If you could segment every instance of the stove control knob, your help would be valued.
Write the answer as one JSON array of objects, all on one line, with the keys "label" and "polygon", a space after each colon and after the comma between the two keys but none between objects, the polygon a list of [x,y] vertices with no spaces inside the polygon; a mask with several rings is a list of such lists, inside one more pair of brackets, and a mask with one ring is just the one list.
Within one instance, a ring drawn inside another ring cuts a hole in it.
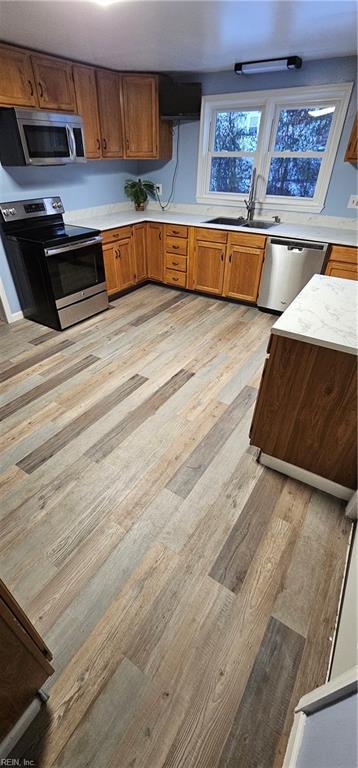
[{"label": "stove control knob", "polygon": [[52,206],[55,210],[57,207],[57,202],[53,201],[52,204]]},{"label": "stove control knob", "polygon": [[6,217],[9,215],[9,209],[6,208],[2,210],[3,216]]},{"label": "stove control knob", "polygon": [[15,208],[11,208],[10,210],[9,208],[9,212],[11,215],[15,215],[16,213],[16,212]]}]

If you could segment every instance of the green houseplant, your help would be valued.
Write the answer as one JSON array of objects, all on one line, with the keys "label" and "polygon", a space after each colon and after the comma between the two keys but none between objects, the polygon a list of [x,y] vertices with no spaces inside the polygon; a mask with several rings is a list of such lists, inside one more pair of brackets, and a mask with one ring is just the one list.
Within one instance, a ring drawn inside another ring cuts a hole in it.
[{"label": "green houseplant", "polygon": [[147,180],[142,181],[141,179],[135,180],[131,179],[127,179],[125,183],[124,190],[127,197],[133,201],[135,205],[135,209],[140,211],[144,209],[149,196],[154,200],[156,196],[156,187],[153,181]]}]

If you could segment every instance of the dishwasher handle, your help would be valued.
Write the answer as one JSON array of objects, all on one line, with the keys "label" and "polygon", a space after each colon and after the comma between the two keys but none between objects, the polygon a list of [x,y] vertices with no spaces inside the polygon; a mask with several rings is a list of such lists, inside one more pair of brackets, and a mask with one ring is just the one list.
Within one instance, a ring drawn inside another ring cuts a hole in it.
[{"label": "dishwasher handle", "polygon": [[297,250],[301,251],[305,249],[313,250],[317,250],[324,251],[327,247],[327,243],[317,242],[313,242],[300,240],[296,240],[281,238],[269,238],[271,244],[274,245],[276,244],[287,248],[287,250]]}]

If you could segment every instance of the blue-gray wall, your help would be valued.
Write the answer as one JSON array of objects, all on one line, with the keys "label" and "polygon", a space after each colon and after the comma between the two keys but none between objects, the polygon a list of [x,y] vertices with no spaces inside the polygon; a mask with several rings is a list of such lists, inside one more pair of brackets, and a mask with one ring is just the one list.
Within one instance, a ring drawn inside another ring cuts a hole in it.
[{"label": "blue-gray wall", "polygon": [[[123,189],[125,179],[129,176],[137,175],[137,161],[105,160],[91,162],[74,166],[44,167],[17,167],[5,168],[0,165],[0,202],[45,196],[60,195],[66,210],[71,210],[113,203],[125,200]],[[3,247],[0,240],[0,275],[12,312],[17,312],[20,308]]]},{"label": "blue-gray wall", "polygon": [[[352,56],[348,57],[304,62],[301,70],[239,77],[231,71],[183,77],[177,76],[179,80],[201,80],[203,95],[261,90],[298,86],[348,82],[356,82],[357,58]],[[350,194],[356,193],[357,173],[355,166],[343,161],[344,155],[352,126],[357,104],[357,91],[355,85],[352,95],[330,183],[323,215],[350,217],[355,217],[355,211],[346,207]],[[195,203],[198,147],[199,137],[199,122],[180,123],[179,163],[173,201],[177,203]],[[140,174],[163,184],[163,200],[169,195],[175,164],[175,150],[172,160],[165,164],[158,161],[138,164]]]}]

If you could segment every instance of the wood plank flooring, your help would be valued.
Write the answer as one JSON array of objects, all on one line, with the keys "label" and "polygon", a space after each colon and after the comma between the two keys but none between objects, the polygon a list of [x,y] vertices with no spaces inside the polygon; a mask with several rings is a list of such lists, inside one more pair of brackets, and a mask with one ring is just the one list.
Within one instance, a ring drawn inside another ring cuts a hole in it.
[{"label": "wood plank flooring", "polygon": [[111,303],[111,310],[59,334],[27,321],[0,327],[1,433],[0,571],[2,577],[53,651],[55,672],[46,685],[51,697],[11,756],[24,757],[45,768],[280,768],[299,696],[325,681],[350,530],[340,502],[260,466],[248,441],[248,432],[273,317],[251,308],[150,284]]}]

